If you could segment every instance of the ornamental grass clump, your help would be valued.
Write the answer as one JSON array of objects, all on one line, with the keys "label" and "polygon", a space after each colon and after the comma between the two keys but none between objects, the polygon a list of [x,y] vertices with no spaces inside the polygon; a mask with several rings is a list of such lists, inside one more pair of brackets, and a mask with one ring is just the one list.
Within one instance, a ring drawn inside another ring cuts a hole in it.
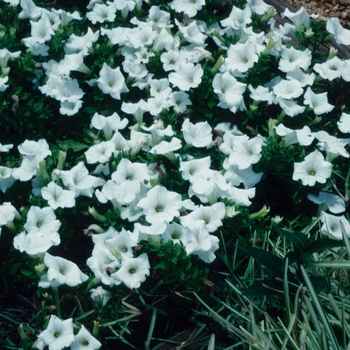
[{"label": "ornamental grass clump", "polygon": [[[349,207],[350,59],[339,56],[336,45],[349,45],[348,31],[335,18],[323,23],[303,9],[281,13],[283,24],[276,22],[276,10],[263,1],[139,1],[71,1],[51,3],[45,0],[0,0],[0,136],[0,233],[0,292],[0,346],[5,349],[105,349],[128,348],[162,349],[187,346],[194,349],[226,349],[236,347],[244,349],[346,349],[350,347],[349,299],[350,238]],[[18,306],[18,299],[27,306],[25,314]]]}]

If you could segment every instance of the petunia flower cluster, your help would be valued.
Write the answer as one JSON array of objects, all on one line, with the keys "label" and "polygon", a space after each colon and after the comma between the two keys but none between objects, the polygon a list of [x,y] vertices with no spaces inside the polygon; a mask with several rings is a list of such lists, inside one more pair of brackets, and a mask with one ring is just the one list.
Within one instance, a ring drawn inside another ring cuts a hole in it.
[{"label": "petunia flower cluster", "polygon": [[[330,93],[322,89],[322,84],[349,83],[350,60],[339,59],[330,52],[325,62],[316,62],[310,49],[293,48],[289,45],[290,35],[297,33],[304,34],[310,29],[310,17],[303,8],[294,14],[287,10],[281,15],[291,21],[278,27],[274,18],[274,9],[262,1],[248,1],[243,10],[233,5],[228,18],[209,24],[197,18],[206,2],[174,0],[163,6],[157,6],[145,1],[91,1],[86,10],[87,30],[83,33],[70,33],[62,42],[61,60],[50,59],[51,41],[61,29],[84,18],[78,13],[38,7],[32,0],[10,1],[11,6],[20,6],[19,20],[29,22],[31,35],[23,39],[23,43],[40,67],[42,75],[38,88],[43,97],[56,101],[56,112],[60,118],[86,118],[85,133],[90,136],[79,157],[73,158],[68,150],[58,149],[44,139],[26,140],[17,146],[18,166],[0,165],[0,190],[5,193],[20,182],[31,182],[31,194],[46,205],[31,205],[21,216],[10,202],[0,205],[0,225],[16,230],[14,219],[22,220],[22,226],[13,240],[14,248],[31,256],[41,257],[45,270],[40,277],[39,286],[43,288],[66,286],[74,288],[93,277],[99,285],[90,291],[94,304],[101,311],[111,297],[107,292],[122,285],[136,290],[151,276],[152,261],[142,247],[149,241],[162,245],[170,241],[183,247],[185,253],[208,264],[214,261],[221,244],[219,231],[236,216],[247,213],[244,219],[249,221],[267,215],[270,210],[258,199],[268,172],[268,151],[271,144],[283,154],[295,152],[287,165],[285,182],[299,187],[311,204],[316,204],[321,233],[341,240],[343,231],[350,237],[349,217],[345,214],[348,197],[334,186],[334,175],[346,178],[344,162],[349,159],[350,107],[345,104],[340,108]],[[85,212],[97,223],[85,232],[91,239],[93,247],[87,262],[88,272],[66,258],[49,254],[51,248],[61,243],[61,233],[66,222],[57,218],[85,201],[90,203]],[[37,338],[51,349],[71,348],[80,349],[88,342],[91,349],[99,348],[100,344],[82,325],[78,334],[74,335],[71,318],[63,321],[51,316],[48,326]],[[6,92],[11,73],[7,61],[18,58],[23,53],[0,50],[0,92]],[[328,21],[326,29],[338,43],[348,44],[347,32],[336,20]],[[199,107],[205,99],[203,87],[211,93],[211,110],[215,116],[207,117]],[[102,45],[114,54],[107,62],[99,62],[96,52]],[[253,30],[253,17],[257,15],[264,24],[266,32]],[[263,65],[267,62],[275,69],[273,76],[264,73]],[[141,18],[134,15],[144,5],[148,14]],[[107,214],[112,212],[118,219],[114,228]],[[1,152],[9,152],[13,144],[1,146]],[[329,124],[337,127],[336,135],[330,132]],[[257,115],[262,119],[261,125],[254,119]],[[89,101],[88,96],[96,96],[96,101]]]}]

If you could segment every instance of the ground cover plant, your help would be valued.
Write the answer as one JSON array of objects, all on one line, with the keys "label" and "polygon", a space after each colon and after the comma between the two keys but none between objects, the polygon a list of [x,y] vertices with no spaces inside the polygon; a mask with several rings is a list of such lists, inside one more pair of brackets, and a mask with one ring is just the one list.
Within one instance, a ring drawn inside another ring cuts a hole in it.
[{"label": "ground cover plant", "polygon": [[294,13],[286,10],[281,15],[289,20],[283,25],[276,25],[274,8],[260,0],[240,1],[160,1],[122,0],[62,1],[0,0],[0,126],[1,255],[0,344],[3,349],[193,349],[346,349],[350,347],[349,300],[350,236],[349,211],[350,60],[340,59],[333,45],[350,45],[350,31],[341,26],[337,17],[321,23],[302,9]]}]

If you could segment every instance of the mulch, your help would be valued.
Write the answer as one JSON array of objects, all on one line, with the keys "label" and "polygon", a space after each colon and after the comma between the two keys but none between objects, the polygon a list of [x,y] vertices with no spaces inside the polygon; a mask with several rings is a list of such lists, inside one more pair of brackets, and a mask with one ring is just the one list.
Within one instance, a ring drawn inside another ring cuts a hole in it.
[{"label": "mulch", "polygon": [[[282,18],[279,14],[285,11],[286,8],[293,12],[295,12],[299,9],[296,8],[287,1],[283,0],[265,0],[266,3],[273,6],[277,11],[279,13],[275,17],[277,23],[282,25],[287,22],[288,22],[292,23],[286,18]],[[342,59],[350,59],[350,46],[340,45],[339,45],[334,41],[330,44],[324,45],[321,50],[323,54],[328,54],[329,50],[329,47],[332,46],[338,50],[338,54],[337,56]]]}]

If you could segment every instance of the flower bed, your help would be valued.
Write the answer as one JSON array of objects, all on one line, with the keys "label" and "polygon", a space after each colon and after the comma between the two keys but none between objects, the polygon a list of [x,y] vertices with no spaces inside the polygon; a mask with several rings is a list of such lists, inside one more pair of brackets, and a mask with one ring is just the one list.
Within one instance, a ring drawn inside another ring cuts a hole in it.
[{"label": "flower bed", "polygon": [[[244,348],[303,348],[345,348],[350,341],[348,283],[350,247],[349,201],[350,59],[340,59],[331,44],[350,45],[350,31],[342,27],[336,17],[324,22],[311,18],[303,8],[294,13],[286,9],[281,15],[292,22],[279,26],[274,19],[277,10],[262,1],[231,2],[209,1],[91,1],[88,5],[74,1],[63,4],[26,0],[2,0],[0,37],[1,145],[0,189],[3,197],[0,210],[3,297],[10,298],[14,290],[26,301],[34,297],[33,312],[17,318],[4,306],[0,316],[18,327],[19,337],[7,334],[3,323],[0,343],[4,348],[95,349],[134,348],[161,349],[168,343],[206,349],[227,348],[235,343]],[[330,47],[326,55],[321,49],[325,43]]]}]

